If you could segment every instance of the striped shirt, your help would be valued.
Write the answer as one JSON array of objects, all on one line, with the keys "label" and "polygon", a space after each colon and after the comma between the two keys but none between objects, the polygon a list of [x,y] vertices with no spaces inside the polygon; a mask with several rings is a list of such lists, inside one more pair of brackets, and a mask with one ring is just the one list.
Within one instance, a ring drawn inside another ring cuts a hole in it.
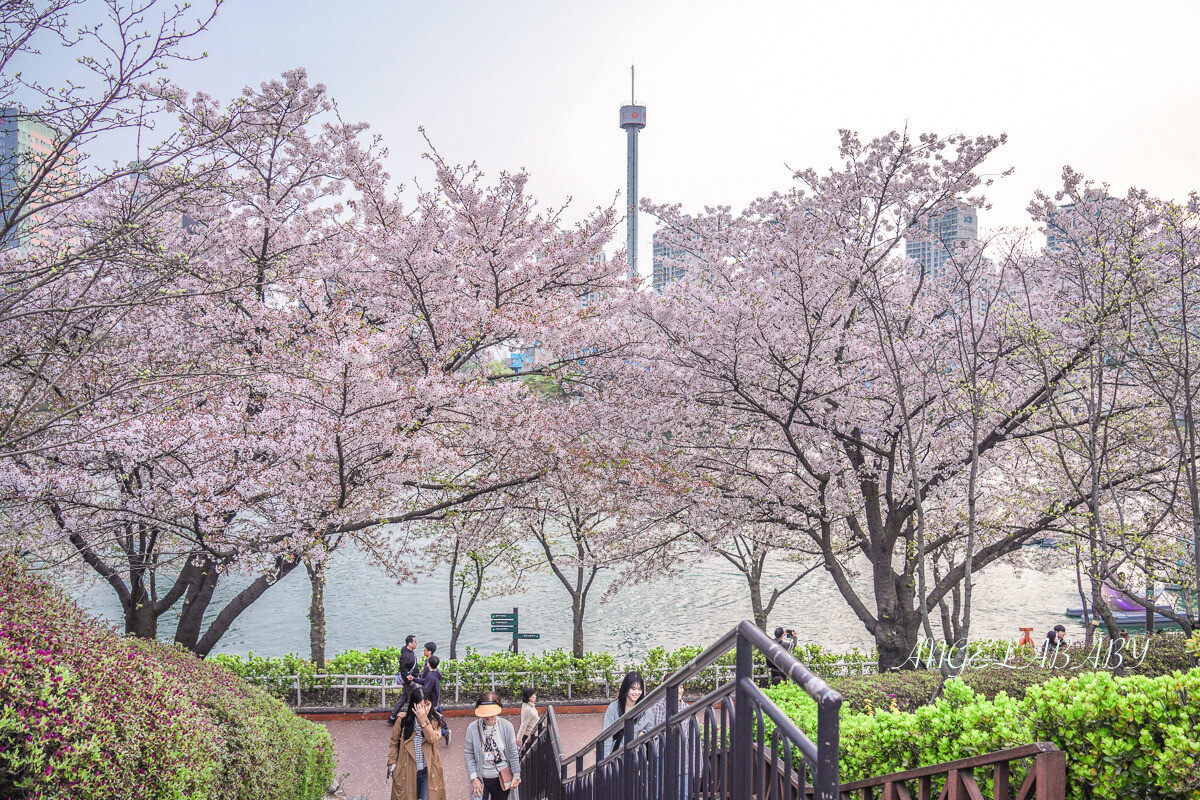
[{"label": "striped shirt", "polygon": [[414,725],[414,733],[413,737],[417,769],[418,771],[426,769],[426,764],[423,749],[423,733],[419,725]]}]

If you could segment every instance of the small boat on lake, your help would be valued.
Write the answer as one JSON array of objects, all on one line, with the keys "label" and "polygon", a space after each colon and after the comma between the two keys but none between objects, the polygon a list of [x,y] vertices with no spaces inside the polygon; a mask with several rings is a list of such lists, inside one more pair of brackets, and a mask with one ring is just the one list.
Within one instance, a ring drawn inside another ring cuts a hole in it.
[{"label": "small boat on lake", "polygon": [[[1119,627],[1144,627],[1146,623],[1146,613],[1145,609],[1140,608],[1136,611],[1131,611],[1112,609],[1113,616]],[[1174,626],[1178,624],[1157,612],[1154,617],[1155,626]],[[1074,618],[1083,618],[1084,608],[1068,608],[1066,612],[1067,616]],[[1173,610],[1168,606],[1158,606],[1157,610]]]}]

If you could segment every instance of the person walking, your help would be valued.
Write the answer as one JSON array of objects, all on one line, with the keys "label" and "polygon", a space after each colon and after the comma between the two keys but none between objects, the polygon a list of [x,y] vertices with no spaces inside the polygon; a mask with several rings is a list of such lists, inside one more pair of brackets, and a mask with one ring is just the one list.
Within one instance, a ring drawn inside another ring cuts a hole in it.
[{"label": "person walking", "polygon": [[429,658],[435,654],[437,647],[436,643],[432,641],[427,641],[423,647],[423,654],[420,663],[420,669],[414,668],[414,673],[419,673],[416,677],[424,677],[429,669],[428,662]]},{"label": "person walking", "polygon": [[446,800],[444,778],[437,745],[443,720],[426,696],[423,687],[415,686],[410,693],[408,708],[401,722],[393,727],[389,745],[387,774],[392,783],[390,800]]},{"label": "person walking", "polygon": [[[444,719],[444,715],[440,703],[440,687],[442,675],[439,669],[440,659],[435,655],[429,655],[420,676],[414,681],[422,687],[437,713],[443,720],[442,724],[441,735],[448,747],[451,740],[450,730]],[[428,644],[425,651],[429,652]]]},{"label": "person walking", "polygon": [[480,694],[476,702],[474,714],[479,718],[468,726],[465,738],[464,755],[466,770],[471,781],[471,796],[477,800],[519,800],[517,789],[521,781],[521,768],[514,730],[511,723],[501,718],[502,702],[498,694],[490,691]]},{"label": "person walking", "polygon": [[388,718],[388,725],[395,725],[399,711],[407,705],[414,685],[416,666],[416,659],[415,654],[416,636],[411,634],[406,637],[404,646],[401,651],[398,671],[395,679],[396,683],[402,685],[403,689],[399,700],[393,708]]},{"label": "person walking", "polygon": [[539,721],[539,715],[535,704],[537,700],[536,691],[533,687],[525,687],[522,692],[522,701],[520,723],[517,734],[518,744],[523,748],[527,739],[531,736]]},{"label": "person walking", "polygon": [[[625,714],[644,695],[644,682],[639,672],[629,671],[622,681],[617,699],[607,706],[603,722],[603,729],[607,729]],[[605,758],[621,746],[623,742],[624,730],[619,730],[599,745],[598,761]],[[634,734],[635,738],[647,729],[653,726],[652,715],[640,712],[634,719],[635,727]]]},{"label": "person walking", "polygon": [[[699,737],[699,727],[694,717],[684,720],[678,729],[678,742],[679,798],[687,797],[692,782],[691,776],[698,773]],[[646,722],[645,728],[649,730],[667,721],[666,697],[655,703],[644,715],[649,718]],[[677,713],[684,711],[691,705],[684,700],[684,684],[677,686]],[[661,755],[661,769],[665,769],[665,755]]]}]

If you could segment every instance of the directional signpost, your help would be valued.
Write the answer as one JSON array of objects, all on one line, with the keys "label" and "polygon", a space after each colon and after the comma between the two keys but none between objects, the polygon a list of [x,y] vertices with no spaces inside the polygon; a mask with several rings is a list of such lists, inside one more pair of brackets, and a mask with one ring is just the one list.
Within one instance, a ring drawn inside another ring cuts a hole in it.
[{"label": "directional signpost", "polygon": [[492,613],[491,618],[491,632],[512,633],[512,643],[511,648],[514,653],[518,652],[518,640],[525,640],[540,639],[540,633],[519,633],[519,623],[518,608],[514,607],[511,614],[501,613]]}]

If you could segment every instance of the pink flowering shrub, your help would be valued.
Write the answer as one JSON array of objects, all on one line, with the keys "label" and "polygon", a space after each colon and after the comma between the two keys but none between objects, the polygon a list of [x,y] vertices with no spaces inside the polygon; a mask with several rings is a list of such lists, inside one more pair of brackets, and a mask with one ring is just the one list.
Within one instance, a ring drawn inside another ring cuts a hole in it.
[{"label": "pink flowering shrub", "polygon": [[333,775],[333,747],[326,729],[295,717],[282,703],[251,687],[217,664],[207,663],[178,648],[121,636],[90,620],[59,591],[29,576],[11,560],[0,559],[0,798],[70,798],[74,800],[130,798],[318,798]]}]

